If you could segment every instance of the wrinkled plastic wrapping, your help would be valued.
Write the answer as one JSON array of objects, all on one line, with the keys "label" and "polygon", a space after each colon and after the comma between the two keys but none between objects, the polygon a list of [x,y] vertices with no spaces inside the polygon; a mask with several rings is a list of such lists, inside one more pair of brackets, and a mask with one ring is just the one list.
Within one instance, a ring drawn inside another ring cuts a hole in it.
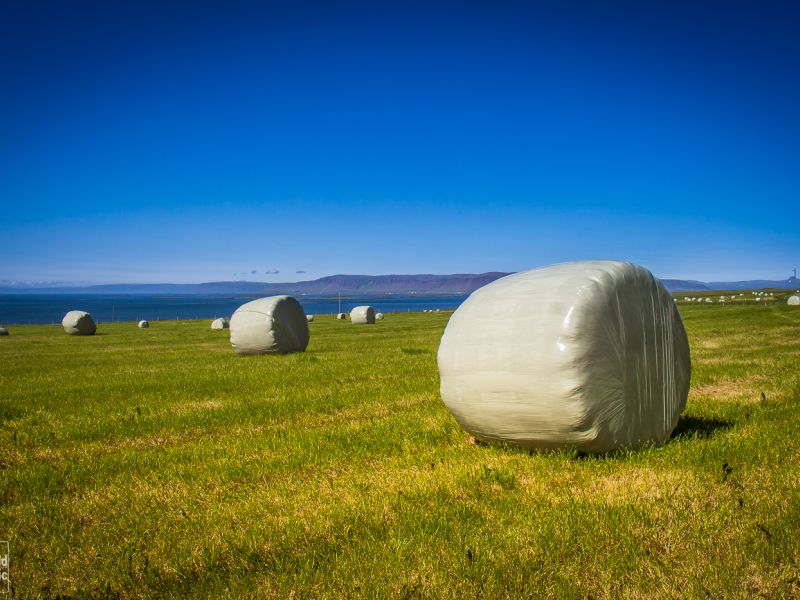
[{"label": "wrinkled plastic wrapping", "polygon": [[353,324],[375,324],[375,312],[372,306],[359,306],[352,309],[350,313],[350,319]]},{"label": "wrinkled plastic wrapping", "polygon": [[800,296],[795,295],[788,297],[787,304],[789,305],[796,306],[800,305]]},{"label": "wrinkled plastic wrapping", "polygon": [[229,320],[226,318],[217,318],[212,321],[211,326],[211,330],[220,330],[229,328]]},{"label": "wrinkled plastic wrapping", "polygon": [[138,323],[138,328],[149,328],[149,322],[146,320],[140,320]]},{"label": "wrinkled plastic wrapping", "polygon": [[93,335],[96,331],[96,325],[90,314],[84,311],[76,310],[67,312],[62,321],[62,325],[66,333],[72,335]]},{"label": "wrinkled plastic wrapping", "polygon": [[295,298],[283,295],[263,298],[249,302],[239,307],[232,316],[230,322],[230,341],[236,354],[268,354],[302,352],[306,349],[310,336],[307,318],[301,305]]},{"label": "wrinkled plastic wrapping", "polygon": [[666,441],[676,425],[687,400],[691,369],[688,342],[678,310],[669,292],[648,270],[633,264],[613,261],[588,261],[560,264],[506,276],[474,292],[452,315],[441,341],[438,356],[443,401],[463,428],[480,440],[510,442],[531,449],[571,448],[596,453]]}]

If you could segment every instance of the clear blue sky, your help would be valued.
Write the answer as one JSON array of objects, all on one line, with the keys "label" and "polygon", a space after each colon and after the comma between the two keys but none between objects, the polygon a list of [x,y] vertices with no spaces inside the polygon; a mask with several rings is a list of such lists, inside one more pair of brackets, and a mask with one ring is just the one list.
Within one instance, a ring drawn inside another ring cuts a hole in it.
[{"label": "clear blue sky", "polygon": [[331,274],[441,273],[521,270],[566,259],[617,258],[642,263],[660,276],[714,280],[787,277],[800,255],[800,2],[719,2],[366,3],[78,2],[5,2],[0,9],[0,280],[119,282],[191,282],[234,279],[293,281]]}]

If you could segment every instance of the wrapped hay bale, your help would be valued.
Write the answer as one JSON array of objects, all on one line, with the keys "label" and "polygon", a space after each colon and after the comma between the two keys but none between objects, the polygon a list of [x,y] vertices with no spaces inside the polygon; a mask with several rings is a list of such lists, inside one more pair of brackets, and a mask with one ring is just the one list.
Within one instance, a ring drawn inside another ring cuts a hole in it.
[{"label": "wrapped hay bale", "polygon": [[211,326],[211,330],[220,330],[229,328],[229,319],[225,318],[217,318],[212,321]]},{"label": "wrapped hay bale", "polygon": [[797,306],[800,305],[800,296],[794,295],[789,297],[787,301],[787,305]]},{"label": "wrapped hay bale", "polygon": [[66,333],[73,335],[93,335],[96,331],[96,325],[90,314],[84,311],[76,310],[67,312],[62,321],[62,325]]},{"label": "wrapped hay bale", "polygon": [[346,320],[347,314],[345,313],[338,313],[336,318],[338,319],[336,320]]},{"label": "wrapped hay bale", "polygon": [[629,263],[613,261],[588,261],[560,264],[506,276],[475,291],[452,315],[441,341],[438,353],[442,399],[464,429],[482,441],[510,442],[529,449],[571,448],[596,453],[666,441],[676,425],[687,400],[691,368],[688,342],[678,310],[664,286],[646,269]]},{"label": "wrapped hay bale", "polygon": [[375,314],[375,320],[378,321],[383,320],[384,318],[384,314],[380,312],[379,312]]},{"label": "wrapped hay bale", "polygon": [[307,315],[307,321],[309,322],[313,322],[315,318],[315,316],[313,315]]},{"label": "wrapped hay bale", "polygon": [[230,323],[231,334],[230,338],[234,351],[238,354],[266,354],[304,352],[310,339],[308,321],[301,305],[295,298],[283,295],[263,298],[249,302],[239,307],[232,316]]},{"label": "wrapped hay bale", "polygon": [[138,328],[149,328],[149,321],[145,320],[140,320],[138,323]]},{"label": "wrapped hay bale", "polygon": [[350,313],[350,319],[353,324],[374,324],[375,320],[375,312],[372,306],[359,306],[352,309]]},{"label": "wrapped hay bale", "polygon": [[9,334],[9,333],[6,327],[0,327],[0,336],[8,336]]}]

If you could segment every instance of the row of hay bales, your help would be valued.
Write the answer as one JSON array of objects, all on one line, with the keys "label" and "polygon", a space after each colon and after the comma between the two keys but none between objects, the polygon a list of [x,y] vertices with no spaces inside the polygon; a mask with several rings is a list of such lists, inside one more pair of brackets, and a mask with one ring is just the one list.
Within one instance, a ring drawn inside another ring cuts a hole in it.
[{"label": "row of hay bales", "polygon": [[[93,335],[97,329],[95,321],[88,312],[79,310],[68,311],[62,320],[62,325],[66,333],[73,335]],[[377,320],[384,320],[384,313],[377,312],[370,306],[360,306],[353,309],[350,315],[351,321],[355,324],[372,324]],[[211,323],[211,330],[229,329],[230,325],[230,318],[215,318]],[[136,327],[143,329],[151,327],[148,320],[139,320]],[[8,329],[0,326],[0,336],[8,336]],[[308,323],[315,321],[315,315],[304,315]],[[346,319],[346,313],[339,313],[337,319]],[[260,303],[271,298],[264,298],[254,301]],[[241,310],[253,303],[248,303],[236,310]]]},{"label": "row of hay bales", "polygon": [[[252,301],[240,306],[234,313],[231,319],[221,318],[214,319],[211,324],[211,330],[231,329],[231,341],[234,351],[240,354],[260,354],[301,352],[305,350],[309,339],[308,323],[314,322],[314,315],[306,315],[302,307],[295,298],[288,296],[273,296]],[[62,325],[66,333],[73,335],[92,335],[97,331],[96,323],[88,312],[78,310],[68,311],[62,320]],[[383,313],[376,313],[372,306],[357,306],[350,312],[350,319],[353,324],[371,324],[384,319]],[[149,328],[149,321],[142,320],[136,325],[140,328]],[[4,328],[0,335],[9,335]]]},{"label": "row of hay bales", "polygon": [[[769,302],[779,300],[775,296],[773,292],[754,292],[747,296],[743,293],[727,295],[693,297],[685,296],[680,300],[691,303],[694,302],[707,304],[716,302],[721,304],[747,302],[751,299],[750,296],[753,296],[752,300],[756,302]],[[792,295],[787,300],[787,305],[800,305],[800,296]]]},{"label": "row of hay bales", "polygon": [[[300,303],[293,297],[284,295],[262,298],[244,304],[235,311],[229,322],[231,344],[235,352],[242,355],[302,352],[306,349],[310,336],[308,324],[314,320],[314,315],[306,315]],[[376,313],[372,306],[357,306],[350,313],[350,319],[353,324],[372,324],[384,318],[383,313]]]}]

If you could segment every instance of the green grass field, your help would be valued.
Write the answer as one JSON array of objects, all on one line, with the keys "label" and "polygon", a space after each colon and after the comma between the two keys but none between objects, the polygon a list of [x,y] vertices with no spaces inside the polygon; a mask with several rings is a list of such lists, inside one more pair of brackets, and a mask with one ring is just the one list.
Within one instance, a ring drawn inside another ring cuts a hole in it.
[{"label": "green grass field", "polygon": [[591,458],[571,452],[532,455],[515,449],[474,445],[450,416],[439,397],[436,349],[449,314],[394,314],[372,327],[317,316],[307,353],[284,356],[237,357],[231,350],[227,331],[210,331],[209,321],[155,322],[145,331],[130,323],[101,324],[95,337],[68,337],[56,326],[14,326],[9,337],[0,339],[0,538],[10,542],[12,584],[17,597],[488,597],[799,597],[800,586],[800,310],[780,303],[768,306],[681,305],[692,349],[693,381],[687,410],[675,436],[661,447]]}]

